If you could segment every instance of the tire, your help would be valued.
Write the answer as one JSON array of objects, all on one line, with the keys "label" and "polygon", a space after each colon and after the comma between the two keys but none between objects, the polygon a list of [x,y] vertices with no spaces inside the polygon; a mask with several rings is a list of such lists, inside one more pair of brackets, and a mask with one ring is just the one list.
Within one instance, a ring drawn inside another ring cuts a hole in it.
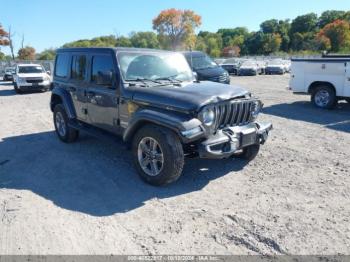
[{"label": "tire", "polygon": [[243,151],[237,155],[232,156],[244,159],[248,161],[249,162],[253,160],[258,155],[260,148],[260,144],[254,144],[256,145],[251,145],[244,148],[243,147]]},{"label": "tire", "polygon": [[[146,125],[139,130],[135,135],[132,142],[132,150],[134,161],[134,163],[140,177],[146,182],[155,186],[160,186],[168,184],[177,180],[181,176],[184,163],[184,154],[182,145],[177,135],[171,130],[161,127],[153,125]],[[151,149],[154,144],[153,140],[158,144]],[[156,160],[158,156],[160,160]],[[143,165],[140,163],[145,162]]]},{"label": "tire", "polygon": [[350,103],[350,98],[346,98],[345,101],[349,103]]},{"label": "tire", "polygon": [[329,86],[325,85],[323,86],[319,86],[317,87],[312,91],[311,98],[312,103],[317,107],[327,109],[331,109],[335,107],[337,103],[337,98],[334,89]]},{"label": "tire", "polygon": [[18,87],[16,83],[14,81],[14,89],[17,94],[21,94],[22,92]]},{"label": "tire", "polygon": [[73,128],[69,127],[68,122],[68,117],[64,108],[62,104],[57,104],[54,109],[53,119],[55,127],[56,133],[60,140],[66,143],[71,143],[77,140],[77,139],[79,135],[79,131]]}]

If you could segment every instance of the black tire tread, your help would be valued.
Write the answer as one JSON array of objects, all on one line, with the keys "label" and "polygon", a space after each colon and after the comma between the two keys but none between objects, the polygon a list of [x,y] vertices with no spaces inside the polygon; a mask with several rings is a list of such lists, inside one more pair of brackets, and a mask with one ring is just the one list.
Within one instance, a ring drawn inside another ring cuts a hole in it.
[{"label": "black tire tread", "polygon": [[79,131],[68,126],[68,117],[63,105],[61,104],[56,104],[54,108],[54,119],[55,130],[56,128],[55,121],[55,115],[57,111],[60,111],[62,114],[66,122],[67,128],[66,136],[64,137],[60,136],[56,129],[56,131],[56,133],[60,139],[62,141],[66,143],[70,143],[74,142],[78,139],[79,135]]},{"label": "black tire tread", "polygon": [[332,96],[333,96],[331,100],[332,100],[328,105],[323,108],[328,109],[333,109],[337,104],[337,98],[333,88],[327,85],[320,85],[313,89],[313,90],[311,94],[311,100],[313,104],[317,107],[320,107],[316,104],[315,100],[315,96],[318,91],[322,89],[325,89],[329,91]]},{"label": "black tire tread", "polygon": [[[172,131],[166,128],[159,126],[150,124],[143,127],[135,134],[132,147],[134,156],[134,161],[138,171],[142,179],[148,183],[156,186],[160,186],[168,184],[173,182],[177,180],[181,175],[183,169],[184,163],[184,156],[182,144],[176,134]],[[142,176],[143,171],[139,166],[137,158],[137,150],[138,142],[145,134],[161,134],[162,141],[158,141],[161,145],[163,151],[170,150],[172,157],[171,167],[166,171],[166,175],[162,175],[161,178],[158,178],[161,174],[156,177],[157,179],[154,179],[155,177],[150,177],[145,174],[145,176]],[[166,143],[166,148],[165,150],[164,145],[162,142]]]}]

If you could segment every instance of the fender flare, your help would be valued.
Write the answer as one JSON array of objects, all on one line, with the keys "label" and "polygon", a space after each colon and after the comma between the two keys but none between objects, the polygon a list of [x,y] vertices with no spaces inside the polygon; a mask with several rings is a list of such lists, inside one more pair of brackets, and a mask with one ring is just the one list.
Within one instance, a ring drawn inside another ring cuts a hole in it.
[{"label": "fender flare", "polygon": [[142,109],[136,112],[135,112],[132,118],[124,132],[123,137],[124,142],[130,142],[135,133],[144,125],[149,123],[165,127],[170,129],[174,131],[184,143],[188,141],[183,135],[182,137],[181,131],[189,130],[196,127],[201,126],[201,122],[196,118],[192,118],[191,116],[183,114],[168,111],[164,112],[154,109]]},{"label": "fender flare", "polygon": [[71,96],[69,92],[62,88],[56,87],[52,90],[51,98],[50,103],[51,112],[52,111],[54,110],[54,106],[58,103],[54,100],[58,98],[57,97],[61,100],[69,119],[73,119],[76,118],[76,113]]}]

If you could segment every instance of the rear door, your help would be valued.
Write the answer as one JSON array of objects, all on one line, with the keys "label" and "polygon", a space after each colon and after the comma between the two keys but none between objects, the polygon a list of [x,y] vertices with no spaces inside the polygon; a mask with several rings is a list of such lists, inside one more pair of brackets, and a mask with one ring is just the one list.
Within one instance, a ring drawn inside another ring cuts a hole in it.
[{"label": "rear door", "polygon": [[99,76],[112,75],[114,80],[116,79],[116,67],[115,60],[112,53],[97,53],[91,55],[90,60],[91,67],[90,70],[90,81],[87,96],[87,106],[89,123],[102,129],[115,133],[119,131],[118,99],[119,97],[116,85],[116,81],[111,81],[108,83],[103,83],[99,82]]},{"label": "rear door", "polygon": [[87,55],[83,53],[73,53],[71,57],[70,72],[70,80],[65,88],[70,92],[72,98],[78,119],[83,121],[87,121],[87,107],[86,103],[87,79]]},{"label": "rear door", "polygon": [[344,96],[349,97],[350,97],[350,61],[348,61],[349,62],[346,62],[345,67],[345,71],[344,88]]}]

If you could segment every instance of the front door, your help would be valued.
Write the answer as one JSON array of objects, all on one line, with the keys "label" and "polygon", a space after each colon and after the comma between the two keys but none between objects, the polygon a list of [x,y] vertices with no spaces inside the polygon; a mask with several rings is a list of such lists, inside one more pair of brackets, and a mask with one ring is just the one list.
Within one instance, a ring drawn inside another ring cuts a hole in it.
[{"label": "front door", "polygon": [[111,54],[96,54],[91,56],[91,73],[89,87],[87,91],[87,108],[89,123],[102,129],[115,133],[119,132],[118,98],[116,83],[112,79],[116,74],[116,69],[113,62],[113,58]]},{"label": "front door", "polygon": [[344,86],[344,90],[343,92],[345,97],[350,97],[350,62],[347,62],[346,64],[345,75]]}]

